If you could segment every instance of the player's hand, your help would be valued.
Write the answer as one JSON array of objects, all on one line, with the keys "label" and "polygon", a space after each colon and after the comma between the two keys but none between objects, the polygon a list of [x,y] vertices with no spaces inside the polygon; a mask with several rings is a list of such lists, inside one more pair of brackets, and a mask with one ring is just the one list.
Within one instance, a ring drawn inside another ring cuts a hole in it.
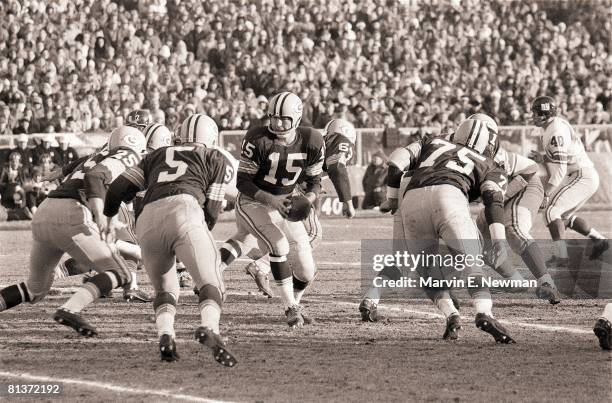
[{"label": "player's hand", "polygon": [[547,196],[545,195],[541,204],[540,209],[540,210],[544,210],[548,208],[550,204],[550,196]]},{"label": "player's hand", "polygon": [[398,208],[398,199],[396,198],[389,198],[383,202],[379,207],[379,211],[383,213],[386,213],[391,212],[391,214],[395,214]]},{"label": "player's hand", "polygon": [[528,158],[529,158],[535,162],[538,163],[543,163],[544,161],[544,155],[534,150],[533,150],[529,153]]},{"label": "player's hand", "polygon": [[289,199],[290,195],[284,195],[280,196],[273,196],[268,200],[268,204],[279,212],[283,218],[286,218],[289,211],[291,207],[291,202]]},{"label": "player's hand", "polygon": [[126,226],[126,224],[119,221],[118,216],[114,216],[107,219],[107,225],[105,230],[102,234],[103,239],[109,244],[114,244],[117,239],[117,231],[118,231]]},{"label": "player's hand", "polygon": [[492,240],[491,245],[489,249],[485,251],[485,260],[495,269],[499,267],[508,258],[508,254],[507,249],[505,244],[506,240]]},{"label": "player's hand", "polygon": [[347,200],[349,201],[343,202],[342,211],[342,213],[346,218],[350,219],[354,217],[356,213],[353,205],[352,200]]}]

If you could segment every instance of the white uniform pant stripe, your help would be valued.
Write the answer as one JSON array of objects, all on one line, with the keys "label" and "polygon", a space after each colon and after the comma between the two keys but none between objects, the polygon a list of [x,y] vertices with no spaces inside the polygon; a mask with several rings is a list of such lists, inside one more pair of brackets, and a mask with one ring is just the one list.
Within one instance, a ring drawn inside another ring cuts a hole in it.
[{"label": "white uniform pant stripe", "polygon": [[245,221],[260,240],[265,243],[269,253],[270,252],[273,251],[272,243],[265,238],[264,234],[257,229],[257,227],[244,210],[241,209],[241,196],[239,193],[236,205],[236,209],[238,213]]}]

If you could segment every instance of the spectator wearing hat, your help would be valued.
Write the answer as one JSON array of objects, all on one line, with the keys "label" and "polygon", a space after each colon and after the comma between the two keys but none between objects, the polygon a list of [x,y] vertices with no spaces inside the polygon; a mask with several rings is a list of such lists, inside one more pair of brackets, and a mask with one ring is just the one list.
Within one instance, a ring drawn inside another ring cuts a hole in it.
[{"label": "spectator wearing hat", "polygon": [[383,151],[380,150],[372,155],[372,159],[366,170],[366,171],[362,180],[362,185],[365,193],[363,202],[362,203],[362,209],[371,209],[378,208],[385,199],[385,192],[386,190],[384,185],[386,174],[386,156]]},{"label": "spectator wearing hat", "polygon": [[75,148],[70,146],[70,140],[69,136],[63,135],[65,136],[58,136],[57,141],[59,145],[55,150],[58,157],[59,165],[61,166],[65,166],[73,162],[79,158],[79,156]]},{"label": "spectator wearing hat", "polygon": [[9,159],[0,172],[0,194],[2,197],[2,205],[8,208],[20,208],[25,206],[25,193],[24,186],[29,180],[29,169],[21,163],[21,156],[19,152],[11,152],[9,155]]},{"label": "spectator wearing hat", "polygon": [[56,150],[53,146],[55,139],[53,135],[48,135],[43,137],[40,143],[35,147],[33,155],[33,162],[34,166],[41,165],[42,161],[41,157],[46,153],[56,165],[61,165],[61,160],[59,155]]}]

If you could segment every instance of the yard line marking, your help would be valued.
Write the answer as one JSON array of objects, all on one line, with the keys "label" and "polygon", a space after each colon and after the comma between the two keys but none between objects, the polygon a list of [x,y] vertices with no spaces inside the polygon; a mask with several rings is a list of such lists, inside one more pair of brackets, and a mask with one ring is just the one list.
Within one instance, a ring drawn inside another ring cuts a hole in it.
[{"label": "yard line marking", "polygon": [[127,393],[141,395],[150,395],[194,402],[217,403],[222,403],[223,401],[204,398],[196,396],[184,394],[178,394],[171,391],[133,388],[109,383],[83,380],[71,378],[60,378],[37,375],[33,375],[25,372],[21,373],[16,373],[0,371],[0,377],[16,379],[21,379],[29,381],[59,383],[82,386],[90,388],[103,389],[109,390],[115,392]]},{"label": "yard line marking", "polygon": [[[543,331],[554,332],[563,332],[577,334],[593,335],[593,331],[574,327],[558,326],[553,325],[535,324],[518,321],[506,320],[498,320],[503,324],[515,325],[521,327],[538,329]],[[401,312],[410,313],[423,316],[435,318],[444,318],[444,315],[434,312],[417,310],[384,305],[379,307],[379,309]],[[318,301],[340,305],[348,306],[357,308],[359,304],[355,303],[345,302],[332,300],[318,299]]]}]

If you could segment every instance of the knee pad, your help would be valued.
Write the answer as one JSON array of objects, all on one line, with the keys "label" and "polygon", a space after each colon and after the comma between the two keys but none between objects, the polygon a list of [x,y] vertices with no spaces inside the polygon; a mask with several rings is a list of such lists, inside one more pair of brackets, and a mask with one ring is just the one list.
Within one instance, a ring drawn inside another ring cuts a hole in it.
[{"label": "knee pad", "polygon": [[160,292],[155,298],[153,302],[154,310],[157,310],[159,306],[166,305],[171,305],[176,307],[177,302],[177,298],[171,293],[167,292]]},{"label": "knee pad", "polygon": [[211,284],[207,284],[200,288],[198,296],[199,296],[199,304],[207,300],[211,300],[215,302],[220,306],[221,306],[224,300],[224,294],[218,287]]},{"label": "knee pad", "polygon": [[561,219],[562,217],[562,213],[561,209],[553,205],[554,206],[550,206],[546,209],[545,220],[546,218],[546,223],[549,224],[555,220],[557,219]]},{"label": "knee pad", "polygon": [[34,304],[39,302],[45,298],[49,291],[51,287],[51,281],[48,285],[39,283],[35,283],[28,280],[26,282],[21,290],[24,293],[25,301]]},{"label": "knee pad", "polygon": [[290,252],[290,247],[289,242],[286,237],[282,236],[280,239],[273,241],[267,242],[263,242],[263,240],[260,240],[260,247],[267,249],[269,254],[277,256],[287,256]]},{"label": "knee pad", "polygon": [[312,248],[309,242],[302,242],[300,243],[292,244],[293,248],[287,257],[293,272],[302,280],[306,282],[311,282],[316,273],[316,265],[312,253]]}]

